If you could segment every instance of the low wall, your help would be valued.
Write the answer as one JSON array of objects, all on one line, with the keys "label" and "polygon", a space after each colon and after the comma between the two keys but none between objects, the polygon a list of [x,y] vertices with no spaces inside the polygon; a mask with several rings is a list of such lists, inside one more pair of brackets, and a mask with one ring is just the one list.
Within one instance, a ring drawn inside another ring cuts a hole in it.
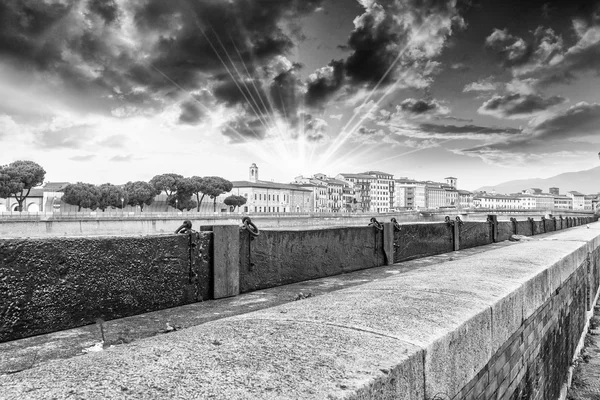
[{"label": "low wall", "polygon": [[240,293],[272,287],[379,266],[386,263],[383,245],[383,233],[370,227],[366,226],[297,231],[281,231],[263,230],[253,241],[246,231],[240,230],[240,262],[239,267]]},{"label": "low wall", "polygon": [[92,397],[121,398],[126,393],[142,398],[287,399],[396,399],[400,400],[465,399],[564,399],[572,361],[582,343],[582,336],[598,294],[600,223],[589,227],[553,233],[549,240],[527,241],[493,249],[461,259],[428,266],[338,291],[177,331],[166,336],[148,338],[99,353],[46,364],[17,374],[0,376],[0,387],[8,398]]},{"label": "low wall", "polygon": [[[112,319],[214,298],[233,296],[241,293],[369,268],[491,243],[506,239],[523,222],[475,222],[450,220],[437,223],[405,224],[394,230],[391,223],[384,223],[386,229],[380,231],[371,226],[302,230],[262,230],[258,237],[251,241],[247,231],[237,226],[217,226],[214,233],[202,232],[189,235],[170,235],[135,237],[48,238],[30,239],[0,239],[0,342],[92,323],[98,318]],[[571,225],[592,222],[590,218],[568,220]],[[544,221],[524,221],[525,226],[539,225],[544,231]],[[218,243],[217,250],[213,249],[213,243]]]},{"label": "low wall", "polygon": [[[185,220],[190,220],[194,227],[218,225],[239,225],[243,214],[231,214],[209,215],[190,212],[180,213],[138,213],[130,215],[117,214],[95,215],[88,213],[79,213],[69,216],[62,216],[58,214],[46,214],[10,215],[0,216],[0,237],[35,237],[111,235],[170,234]],[[347,214],[341,213],[296,215],[292,214],[268,215],[254,214],[249,216],[261,227],[276,228],[303,227],[366,226],[374,216],[382,222],[389,222],[393,216],[401,223],[444,222],[445,215],[458,216],[465,221],[485,221],[487,212],[471,212],[446,210],[430,212],[407,212],[384,214]],[[502,220],[507,220],[511,217],[526,219],[530,217],[537,219],[548,212],[540,211],[515,210],[510,214],[498,210],[495,214]],[[572,215],[587,217],[594,215],[590,213],[582,213]]]},{"label": "low wall", "polygon": [[172,235],[156,237],[56,238],[32,239],[0,239],[0,342],[89,324],[100,318],[107,320],[190,303],[212,297],[212,267],[210,258],[212,233],[202,232],[191,235]]}]

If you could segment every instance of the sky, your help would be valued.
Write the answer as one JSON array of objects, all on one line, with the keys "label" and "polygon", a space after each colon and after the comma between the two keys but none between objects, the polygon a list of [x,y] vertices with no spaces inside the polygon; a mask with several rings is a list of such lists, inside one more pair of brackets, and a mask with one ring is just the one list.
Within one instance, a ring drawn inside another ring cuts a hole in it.
[{"label": "sky", "polygon": [[298,175],[353,173],[376,170],[414,179],[441,181],[448,176],[458,177],[458,188],[471,190],[515,179],[538,178],[597,167],[600,139],[600,1],[437,0],[0,0],[0,165],[22,159],[35,161],[46,169],[46,181],[59,181],[120,184],[172,172],[187,176],[221,176],[233,181],[247,179],[250,164],[257,163],[261,179],[288,182]]}]

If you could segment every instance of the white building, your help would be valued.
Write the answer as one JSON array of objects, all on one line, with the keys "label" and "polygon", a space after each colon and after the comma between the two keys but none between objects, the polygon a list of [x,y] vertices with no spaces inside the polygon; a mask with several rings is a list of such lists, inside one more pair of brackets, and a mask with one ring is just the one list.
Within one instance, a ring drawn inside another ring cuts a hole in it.
[{"label": "white building", "polygon": [[474,197],[474,203],[478,208],[491,209],[520,209],[520,198],[513,196],[484,194]]},{"label": "white building", "polygon": [[572,199],[572,209],[575,210],[584,210],[585,208],[585,195],[576,191],[569,191],[566,195],[570,198]]},{"label": "white building", "polygon": [[374,176],[376,179],[375,183],[371,185],[371,207],[370,211],[382,213],[388,212],[392,210],[394,206],[394,178],[392,174],[379,171],[368,171],[363,174]]},{"label": "white building", "polygon": [[249,181],[233,181],[233,188],[231,192],[219,196],[217,201],[221,201],[232,194],[245,197],[248,201],[240,208],[242,212],[250,213],[273,213],[314,212],[314,203],[313,190],[296,185],[279,183],[259,180],[258,168],[255,164],[251,164],[249,172]]}]

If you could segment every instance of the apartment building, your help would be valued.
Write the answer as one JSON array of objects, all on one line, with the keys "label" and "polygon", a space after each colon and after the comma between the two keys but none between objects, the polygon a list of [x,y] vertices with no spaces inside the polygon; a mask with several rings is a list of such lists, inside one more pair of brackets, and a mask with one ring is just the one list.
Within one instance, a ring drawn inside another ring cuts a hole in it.
[{"label": "apartment building", "polygon": [[510,196],[495,194],[496,195],[488,194],[483,194],[474,197],[474,203],[475,207],[489,209],[519,209],[521,202],[519,197],[514,196]]},{"label": "apartment building", "polygon": [[406,178],[397,178],[394,183],[395,190],[394,191],[394,209],[415,210],[427,208],[426,199],[426,183],[420,182]]},{"label": "apartment building", "polygon": [[371,189],[377,181],[375,176],[364,174],[340,173],[335,178],[342,181],[348,182],[350,187],[354,190],[355,198],[356,202],[355,206],[356,210],[365,212],[371,210]]},{"label": "apartment building", "polygon": [[458,208],[461,209],[468,209],[473,208],[473,193],[469,191],[463,190],[458,190],[458,197],[459,199],[458,204]]},{"label": "apartment building", "polygon": [[[573,198],[569,196],[563,195],[553,196],[553,209],[556,210],[567,210],[574,209],[573,206]],[[580,209],[583,210],[583,201]]]},{"label": "apartment building", "polygon": [[447,197],[446,190],[438,184],[430,182],[426,184],[426,203],[428,209],[436,209],[447,206]]},{"label": "apartment building", "polygon": [[392,210],[394,206],[394,178],[392,174],[379,171],[368,171],[363,174],[374,176],[376,180],[373,185],[371,185],[371,211],[376,212],[388,212]]},{"label": "apartment building", "polygon": [[575,210],[584,210],[585,208],[585,195],[579,192],[575,191],[570,191],[568,192],[567,192],[566,196],[572,199],[572,209]]}]

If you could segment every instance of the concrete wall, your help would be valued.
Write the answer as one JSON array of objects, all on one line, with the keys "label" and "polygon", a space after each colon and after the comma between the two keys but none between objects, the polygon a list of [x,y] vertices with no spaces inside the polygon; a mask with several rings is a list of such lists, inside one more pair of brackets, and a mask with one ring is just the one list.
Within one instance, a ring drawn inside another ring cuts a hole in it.
[{"label": "concrete wall", "polygon": [[582,336],[598,293],[600,223],[591,226],[553,233],[550,240],[527,241],[493,249],[462,259],[427,266],[319,296],[237,316],[221,319],[98,353],[42,365],[17,374],[0,376],[0,385],[6,398],[41,398],[77,396],[119,398],[126,392],[141,398],[291,399],[369,399],[420,400],[445,399],[564,399],[571,363],[582,343]]},{"label": "concrete wall", "polygon": [[240,230],[240,292],[245,292],[354,271],[379,266],[385,264],[383,233],[368,226],[293,231],[283,231],[263,230],[257,238],[251,241],[246,230]]},{"label": "concrete wall", "polygon": [[[514,227],[512,222],[498,222],[496,237],[489,222],[438,223],[404,224],[398,232],[377,230],[369,226],[304,230],[263,230],[255,240],[250,241],[248,232],[232,226],[233,236],[219,245],[234,247],[234,251],[221,249],[222,259],[231,261],[224,271],[222,265],[213,265],[213,234],[209,232],[194,233],[192,247],[189,235],[172,235],[136,237],[45,238],[35,239],[0,239],[0,342],[92,323],[96,318],[111,319],[213,298],[215,284],[228,289],[215,298],[368,268],[490,243],[505,239]],[[590,221],[577,218],[569,223],[576,224]],[[235,259],[228,260],[228,254],[236,254]],[[458,244],[454,236],[458,232]]]},{"label": "concrete wall", "polygon": [[[47,238],[41,239],[0,239],[0,341],[4,341],[93,323],[98,317],[107,320],[190,303],[211,297],[212,276],[210,254],[212,232],[202,232],[194,235],[173,235],[154,237]],[[193,246],[190,253],[190,242]]]}]

